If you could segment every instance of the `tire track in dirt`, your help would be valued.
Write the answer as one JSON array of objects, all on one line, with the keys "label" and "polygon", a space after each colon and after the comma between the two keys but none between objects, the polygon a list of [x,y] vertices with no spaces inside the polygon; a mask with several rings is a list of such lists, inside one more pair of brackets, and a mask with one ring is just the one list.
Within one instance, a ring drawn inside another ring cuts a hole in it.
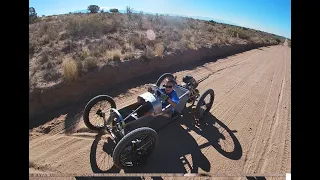
[{"label": "tire track in dirt", "polygon": [[287,60],[288,63],[287,68],[288,66],[287,74],[288,78],[286,78],[288,82],[287,83],[285,96],[289,96],[288,97],[284,99],[288,99],[287,100],[285,107],[285,108],[287,111],[286,116],[287,114],[287,123],[286,130],[284,134],[285,139],[284,142],[285,145],[281,154],[279,155],[282,160],[281,167],[281,172],[286,173],[291,172],[291,158],[290,160],[291,154],[290,150],[291,148],[291,108],[288,107],[291,107],[291,68],[291,60],[290,62],[291,56],[291,49],[287,48],[285,52],[285,58],[289,60]]},{"label": "tire track in dirt", "polygon": [[[256,126],[252,124],[257,122],[255,118],[258,113],[259,113],[260,109],[263,109],[264,102],[266,101],[268,94],[269,93],[265,93],[265,91],[270,85],[270,81],[272,78],[272,76],[269,76],[269,78],[266,78],[261,81],[261,84],[265,84],[254,91],[253,94],[250,98],[250,99],[244,106],[240,112],[228,123],[228,127],[233,128],[231,129],[236,129],[239,134],[237,135],[239,142],[241,142],[243,150],[242,153],[243,153],[243,157],[241,161],[234,162],[236,161],[231,162],[229,170],[232,172],[232,168],[239,167],[243,167],[245,163],[246,164],[248,159],[247,156],[247,148],[248,144],[252,142],[250,138],[251,138],[252,132],[255,128]],[[268,71],[268,75],[269,74],[273,71]],[[218,171],[223,168],[221,166]],[[234,119],[238,119],[235,122]],[[240,170],[240,172],[242,171],[244,170]]]},{"label": "tire track in dirt", "polygon": [[[270,136],[268,137],[265,150],[263,153],[258,165],[258,171],[262,172],[269,171],[274,172],[285,173],[282,167],[283,167],[286,161],[288,156],[287,151],[288,153],[288,143],[290,139],[288,137],[288,130],[290,133],[290,118],[288,113],[291,109],[286,108],[291,106],[289,102],[291,98],[290,91],[290,86],[286,85],[289,83],[288,79],[290,75],[290,71],[288,71],[288,67],[291,67],[287,65],[288,60],[286,53],[288,49],[284,49],[284,53],[283,54],[284,58],[283,65],[285,71],[282,72],[283,74],[282,82],[279,96],[279,100],[277,105],[275,118],[274,120],[274,124],[272,124]],[[280,163],[277,164],[271,163],[277,159],[282,159]],[[281,124],[279,119],[283,119],[285,122]],[[285,144],[284,146],[280,146],[279,144]]]},{"label": "tire track in dirt", "polygon": [[[271,109],[273,109],[271,105],[276,101],[277,101],[277,97],[271,96],[272,93],[277,92],[277,86],[280,84],[277,84],[277,79],[279,71],[279,69],[281,73],[281,66],[277,65],[275,71],[274,76],[272,80],[271,86],[268,92],[268,97],[262,114],[262,118],[258,125],[258,128],[255,133],[252,145],[251,146],[248,153],[252,152],[251,156],[249,156],[249,160],[245,167],[245,172],[248,173],[256,173],[257,169],[253,170],[253,167],[257,168],[259,162],[255,164],[256,160],[254,157],[258,156],[259,157],[257,154],[262,151],[263,154],[264,149],[262,148],[257,149],[257,145],[259,148],[260,146],[264,147],[265,145],[265,140],[263,139],[267,134],[268,136],[268,131],[267,126],[269,121],[270,122],[272,127],[272,120],[270,120],[270,113],[270,109],[267,107],[271,106]],[[247,171],[251,170],[250,172]],[[271,114],[275,114],[273,113],[271,113]],[[263,134],[264,136],[261,135]]]},{"label": "tire track in dirt", "polygon": [[[213,107],[212,112],[215,112],[215,115],[224,117],[224,115],[229,114],[235,110],[233,108],[237,108],[239,103],[237,103],[242,101],[241,97],[244,97],[247,90],[251,87],[255,87],[255,84],[259,82],[257,81],[251,81],[251,79],[255,79],[258,77],[253,76],[254,73],[262,75],[264,75],[260,72],[264,72],[261,70],[265,69],[265,64],[267,64],[266,60],[264,63],[257,67],[254,65],[250,66],[252,67],[247,71],[251,72],[242,78],[240,74],[239,76],[241,81],[232,87],[228,94],[223,98],[221,98],[226,100],[216,104],[214,108]],[[229,108],[225,109],[225,111],[218,111],[219,109],[219,105],[223,104],[221,103],[228,104],[233,104],[232,108]],[[250,97],[245,98],[249,100]],[[267,57],[264,58],[267,59]],[[241,96],[238,95],[241,94]],[[246,93],[249,94],[251,93]]]},{"label": "tire track in dirt", "polygon": [[[226,99],[228,98],[225,98],[235,94],[237,92],[233,89],[243,86],[243,85],[246,81],[246,77],[247,78],[252,75],[255,71],[253,70],[257,69],[256,65],[260,63],[260,62],[253,61],[257,64],[250,64],[248,70],[246,71],[240,71],[239,73],[236,68],[235,71],[228,71],[227,74],[221,74],[221,76],[220,76],[215,79],[211,78],[207,80],[210,81],[215,82],[221,80],[219,79],[224,79],[225,82],[229,82],[227,83],[221,83],[221,86],[225,86],[227,90],[228,89],[229,89],[222,99]],[[214,105],[213,110],[215,110],[219,108],[220,104],[224,102],[225,101],[219,101],[219,99],[218,99],[220,94],[217,94],[217,96],[215,100],[216,101]],[[203,87],[199,87],[200,90],[210,88],[211,84],[208,83],[207,85]],[[232,84],[234,84],[232,80],[240,80],[234,85]],[[216,82],[214,88],[219,87],[219,84],[217,83]],[[258,67],[263,67],[264,64],[263,64]],[[232,87],[230,90],[229,86],[233,86]],[[238,67],[239,69],[242,67]],[[259,55],[257,58],[260,57]],[[244,76],[242,75],[247,74]],[[227,78],[226,76],[228,74]],[[266,63],[268,62],[263,62]]]},{"label": "tire track in dirt", "polygon": [[[248,111],[252,113],[250,113],[243,114],[243,118],[241,119],[247,119],[244,117],[248,116],[248,114],[250,115],[247,120],[247,122],[248,123],[241,125],[236,126],[241,130],[241,129],[245,129],[247,127],[255,127],[256,126],[250,123],[255,123],[254,118],[259,115],[258,114],[263,107],[265,107],[266,102],[267,102],[269,97],[269,93],[265,93],[265,90],[270,86],[272,82],[273,76],[268,76],[270,77],[265,79],[260,83],[265,83],[264,87],[257,90],[259,91],[253,92],[254,94],[251,98],[251,106],[252,111]],[[248,134],[252,133],[252,129],[250,128],[249,129],[249,131],[244,131],[240,132],[239,137],[240,135],[243,139],[246,138],[247,138]],[[244,139],[244,146],[246,147],[247,144],[245,143],[248,142],[248,143],[251,141],[245,141]],[[244,147],[244,155],[246,151],[247,151]],[[247,109],[251,110],[250,109],[249,106]]]},{"label": "tire track in dirt", "polygon": [[[243,110],[248,103],[250,101],[255,100],[251,98],[257,93],[260,95],[261,93],[262,95],[261,89],[263,92],[266,86],[267,88],[265,81],[269,79],[265,78],[268,77],[269,74],[273,67],[271,64],[265,71],[262,71],[263,73],[258,80],[262,79],[262,81],[257,81],[258,83],[258,85],[256,85],[248,90],[245,97],[244,95],[243,98],[239,101],[234,103],[233,106],[235,108],[231,108],[234,113],[225,113],[221,115],[214,113],[213,114],[217,117],[224,120],[224,124],[227,126],[237,117],[242,113],[246,111]],[[211,147],[210,146],[203,150],[206,155],[208,150],[209,152]],[[221,135],[226,130],[224,129],[221,130],[223,131],[220,131]],[[231,164],[229,168],[233,168]],[[219,170],[220,169],[215,170],[218,172]],[[257,72],[262,72],[258,70]],[[220,127],[216,127],[219,129],[220,129]],[[249,81],[250,81],[250,79],[246,80]]]},{"label": "tire track in dirt", "polygon": [[[253,136],[252,140],[249,135],[256,135],[257,131],[255,127],[259,127],[260,122],[262,121],[255,121],[255,118],[259,117],[259,115],[266,105],[268,103],[270,95],[270,90],[272,86],[275,72],[273,70],[272,72],[272,76],[270,76],[270,78],[264,80],[265,82],[265,88],[261,88],[256,96],[253,96],[252,101],[252,109],[254,110],[252,114],[247,118],[245,117],[246,113],[243,117],[244,120],[248,120],[246,124],[239,128],[240,130],[243,129],[243,131],[239,133],[239,137],[242,137],[243,144],[244,148],[243,151],[244,159],[244,163],[240,166],[243,167],[242,170],[243,172],[246,166],[244,165],[250,165],[250,161],[248,162],[247,163],[248,158],[247,156],[252,146],[252,142],[257,138],[257,136]],[[268,93],[264,93],[268,86],[269,88],[270,86]],[[249,146],[249,148],[245,147]],[[251,108],[246,108],[249,109]]]},{"label": "tire track in dirt", "polygon": [[[245,87],[250,90],[242,92],[244,93],[244,97],[243,95],[242,98],[238,98],[241,100],[239,101],[234,103],[232,108],[229,109],[229,111],[225,112],[220,115],[221,114],[213,113],[220,117],[223,118],[226,125],[230,124],[248,102],[251,100],[254,93],[255,92],[262,87],[263,83],[262,82],[264,81],[260,81],[260,79],[265,79],[263,78],[267,77],[268,70],[272,68],[272,67],[270,64],[269,67],[264,71],[259,70],[261,69],[256,68],[256,71],[259,73],[263,72],[263,73],[260,78],[258,78],[259,80],[255,81],[251,81],[254,83],[249,85],[244,86],[244,85],[241,87]],[[250,78],[247,77],[249,77],[248,75],[245,79],[246,81],[251,82]],[[256,75],[254,79],[258,77],[260,76]],[[231,112],[235,112],[235,114],[229,113]],[[213,109],[212,112],[214,112],[215,109]],[[253,73],[249,75],[251,76]],[[258,84],[258,85],[255,84],[259,83]],[[263,66],[265,65],[264,63]],[[247,89],[242,89],[245,90]]]},{"label": "tire track in dirt", "polygon": [[[275,136],[274,139],[277,140],[278,144],[284,144],[284,147],[280,147],[275,158],[273,159],[281,159],[282,163],[277,168],[277,170],[280,169],[280,172],[285,173],[291,172],[291,163],[290,159],[291,155],[290,153],[291,143],[291,102],[291,73],[290,69],[291,65],[291,60],[290,62],[291,57],[290,52],[291,52],[289,48],[285,49],[284,57],[286,61],[286,65],[287,69],[285,73],[286,77],[285,76],[286,80],[283,96],[283,104],[281,108],[281,114],[280,118],[286,121],[287,122],[283,124],[283,126],[279,125],[276,131],[277,132],[282,132],[278,135],[279,137]],[[275,166],[267,166],[264,171],[274,171]],[[268,159],[268,163],[272,162],[272,159]]]},{"label": "tire track in dirt", "polygon": [[[283,73],[283,76],[280,90],[278,98],[278,101],[275,113],[273,116],[273,119],[270,128],[268,132],[270,135],[267,140],[267,143],[264,145],[267,146],[263,149],[265,149],[262,154],[260,160],[258,161],[258,165],[256,171],[261,171],[263,172],[267,164],[266,162],[268,154],[274,152],[274,154],[277,152],[273,151],[274,146],[277,146],[274,142],[275,131],[279,124],[280,108],[282,107],[284,91],[285,87],[286,79],[286,70],[287,72],[286,61],[288,61],[284,58],[283,57],[284,61],[279,61],[282,63],[284,63],[284,71],[280,71]],[[279,65],[279,67],[283,67],[281,66]]]},{"label": "tire track in dirt", "polygon": [[[275,110],[272,117],[271,124],[266,134],[269,135],[267,139],[266,138],[266,143],[263,144],[263,151],[261,156],[257,164],[257,166],[255,170],[255,172],[262,172],[260,171],[264,168],[263,165],[264,165],[263,163],[265,160],[265,154],[271,152],[271,148],[275,148],[276,145],[273,143],[271,141],[275,133],[275,129],[278,125],[279,117],[279,111],[280,105],[281,107],[283,93],[285,80],[285,76],[286,66],[284,66],[284,76],[282,79],[280,90],[277,101]],[[277,73],[279,72],[279,70],[283,70],[282,65],[283,61],[279,61],[281,64],[277,66]],[[283,73],[283,71],[280,71],[281,72],[279,73]],[[282,75],[280,75],[278,74],[277,77]],[[273,82],[275,82],[274,79]]]},{"label": "tire track in dirt", "polygon": [[[283,133],[280,133],[279,137],[275,137],[275,139],[277,138],[279,139],[279,143],[285,144],[283,148],[280,147],[279,151],[276,156],[275,158],[280,159],[282,159],[282,162],[280,166],[280,172],[287,173],[291,170],[290,158],[288,162],[288,157],[290,157],[289,152],[290,154],[290,149],[291,129],[291,114],[290,110],[291,104],[290,102],[291,98],[291,88],[289,85],[291,84],[290,77],[291,72],[290,71],[290,63],[289,59],[292,58],[286,54],[288,53],[284,53],[287,64],[286,79],[286,84],[285,89],[283,95],[283,99],[284,99],[282,107],[282,112],[280,118],[286,120],[287,122],[284,126],[284,127],[279,126],[277,131],[281,131]],[[265,172],[266,171],[267,171],[271,168],[266,168]],[[285,132],[280,130],[285,129]],[[289,164],[286,163],[289,162]]]},{"label": "tire track in dirt", "polygon": [[[249,125],[250,129],[251,130],[245,131],[246,133],[244,134],[248,134],[249,132],[253,132],[252,131],[251,127],[255,127],[255,125]],[[247,160],[247,156],[245,148],[244,150],[244,157],[246,163]],[[267,102],[270,100],[268,100],[270,97],[270,89],[269,91],[267,101]],[[244,140],[244,142],[250,142],[250,140]],[[274,77],[271,79],[270,80],[274,82]],[[256,134],[255,137],[259,136],[259,134]],[[261,104],[260,102],[258,106],[261,106]],[[247,136],[242,134],[241,134],[241,136]],[[247,163],[247,165],[249,164],[250,166],[250,163]],[[251,120],[250,121],[253,119],[251,118],[250,118]],[[275,75],[274,73],[273,77]],[[253,113],[256,114],[256,113],[257,112]],[[277,65],[276,68],[278,67]]]},{"label": "tire track in dirt", "polygon": [[[60,157],[63,153],[63,151],[67,151],[72,145],[77,144],[83,142],[82,140],[78,139],[63,137],[58,139],[63,142],[59,143],[59,141],[55,141],[54,138],[52,141],[48,142],[48,141],[43,143],[43,144],[38,147],[39,148],[37,152],[39,153],[35,154],[32,154],[30,153],[33,158],[34,163],[40,159],[45,160],[53,159],[51,158],[60,155]],[[48,148],[48,143],[51,146],[49,147]],[[47,145],[47,149],[42,147],[46,147]]]}]

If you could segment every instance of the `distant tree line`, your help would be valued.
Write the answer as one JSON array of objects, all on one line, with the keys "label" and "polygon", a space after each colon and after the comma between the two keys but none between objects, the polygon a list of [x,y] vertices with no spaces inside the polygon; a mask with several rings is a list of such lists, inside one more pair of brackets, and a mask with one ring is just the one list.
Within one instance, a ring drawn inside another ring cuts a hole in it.
[{"label": "distant tree line", "polygon": [[[102,8],[101,11],[100,8],[98,5],[89,5],[87,9],[90,13],[98,13],[99,12],[100,9],[100,12],[100,13],[104,13],[104,11]],[[109,10],[111,13],[119,13],[119,10],[115,8],[113,8]]]},{"label": "distant tree line", "polygon": [[[36,11],[34,7],[29,7],[29,23],[31,23],[35,22],[38,18]],[[104,13],[104,11],[102,8],[101,11],[100,8],[98,5],[89,5],[87,8],[87,10],[91,13],[97,13],[99,12],[100,9],[100,12],[100,13]],[[115,8],[113,8],[109,10],[111,13],[119,13],[119,10]],[[70,11],[69,14],[72,14]]]}]

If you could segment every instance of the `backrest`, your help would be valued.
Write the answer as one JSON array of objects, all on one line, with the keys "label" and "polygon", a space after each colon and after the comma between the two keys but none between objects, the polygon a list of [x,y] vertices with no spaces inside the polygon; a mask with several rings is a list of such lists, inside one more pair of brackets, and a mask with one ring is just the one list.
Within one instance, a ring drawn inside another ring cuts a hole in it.
[{"label": "backrest", "polygon": [[189,95],[190,91],[178,85],[175,85],[174,89],[176,92],[179,98],[179,102],[177,106],[175,108],[176,111],[180,113],[181,113],[185,105],[186,104],[189,97]]}]

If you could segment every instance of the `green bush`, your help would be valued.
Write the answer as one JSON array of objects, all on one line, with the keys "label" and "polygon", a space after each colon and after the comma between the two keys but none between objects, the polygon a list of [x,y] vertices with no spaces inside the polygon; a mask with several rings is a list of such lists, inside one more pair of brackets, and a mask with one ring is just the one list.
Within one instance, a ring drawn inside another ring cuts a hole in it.
[{"label": "green bush", "polygon": [[87,9],[91,12],[89,13],[97,13],[99,11],[100,7],[96,5],[90,5],[90,7],[89,5]]}]

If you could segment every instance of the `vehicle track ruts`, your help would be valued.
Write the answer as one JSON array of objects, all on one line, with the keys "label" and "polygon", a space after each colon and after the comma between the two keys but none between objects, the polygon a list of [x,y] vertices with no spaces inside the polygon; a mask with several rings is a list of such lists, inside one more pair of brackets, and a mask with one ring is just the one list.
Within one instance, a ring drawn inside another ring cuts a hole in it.
[{"label": "vehicle track ruts", "polygon": [[[265,88],[267,88],[268,83],[265,83],[265,81],[268,82],[268,80],[267,78],[270,72],[273,68],[274,67],[270,65],[265,71],[261,71],[264,73],[260,76],[262,80],[263,81],[258,82],[258,85],[253,86],[250,90],[246,91],[245,91],[247,96],[241,96],[245,98],[243,98],[239,101],[238,101],[233,104],[233,108],[229,108],[235,113],[225,113],[221,115],[219,115],[215,113],[212,113],[224,120],[225,125],[227,125],[231,123],[234,119],[234,118],[239,116],[237,115],[241,112],[245,112],[246,111],[242,111],[244,106],[246,106],[249,101],[253,101],[252,96],[253,96],[258,92],[260,92],[259,95],[262,94],[261,89],[263,92]],[[204,150],[205,152],[209,150],[210,147],[209,147]],[[222,133],[226,130],[221,130],[223,131],[219,133]],[[241,123],[239,121],[239,123],[241,127]],[[248,89],[250,88],[248,87],[247,87]],[[254,109],[254,108],[255,107],[251,108]]]},{"label": "vehicle track ruts", "polygon": [[[272,128],[272,120],[269,119],[273,116],[272,110],[276,106],[272,105],[277,102],[278,98],[275,94],[271,95],[271,93],[275,93],[279,91],[278,90],[281,86],[281,78],[279,79],[279,76],[282,77],[280,73],[282,72],[282,68],[281,64],[276,67],[275,72],[275,78],[273,78],[272,82],[272,86],[270,87],[269,94],[264,110],[262,117],[262,119],[259,124],[258,127],[259,128],[255,133],[252,145],[249,150],[248,153],[252,153],[249,159],[251,159],[247,164],[245,172],[249,173],[247,169],[251,169],[250,173],[259,172],[261,171],[259,169],[253,170],[252,167],[258,168],[259,164],[254,163],[257,161],[253,161],[254,157],[260,157],[259,154],[261,153],[263,154],[265,150],[264,146],[269,143],[266,143],[265,137],[268,139],[269,134],[268,133],[268,127]],[[257,149],[256,148],[257,146],[261,148]],[[279,63],[283,62],[284,61],[279,61]],[[263,134],[264,136],[260,136]],[[277,77],[279,80],[276,79]],[[274,113],[276,110],[273,111]]]},{"label": "vehicle track ruts", "polygon": [[[260,135],[262,131],[264,126],[263,126],[265,118],[267,114],[268,106],[270,99],[271,94],[274,84],[274,82],[276,71],[274,71],[271,81],[271,84],[267,94],[268,94],[266,102],[264,107],[263,110],[261,118],[257,127],[258,127],[254,134],[254,139],[253,137],[252,143],[248,151],[248,153],[251,152],[253,152],[249,158],[249,160],[247,164],[247,166],[245,166],[245,172],[250,173],[254,173],[252,172],[247,172],[249,167],[251,169],[253,165],[254,162],[252,162],[255,155],[256,147],[259,141],[259,135]],[[278,66],[274,68],[276,69],[280,66]]]},{"label": "vehicle track ruts", "polygon": [[[278,102],[276,108],[275,114],[274,114],[273,118],[268,134],[270,134],[265,145],[267,147],[265,147],[262,155],[261,158],[258,163],[258,167],[257,167],[256,171],[261,171],[263,172],[267,163],[266,164],[267,157],[269,154],[270,153],[274,152],[274,156],[276,155],[276,151],[273,151],[273,146],[277,146],[274,141],[275,131],[276,129],[279,125],[279,116],[281,116],[280,112],[283,107],[283,99],[285,86],[286,80],[286,73],[287,69],[286,64],[286,59],[284,56],[284,61],[278,61],[283,64],[284,64],[284,71],[280,71],[283,75],[281,86],[278,98]],[[279,65],[280,70],[283,65],[281,66]],[[278,140],[275,141],[278,143]]]},{"label": "vehicle track ruts", "polygon": [[[272,119],[270,123],[271,124],[266,134],[268,134],[269,135],[267,139],[264,141],[267,143],[263,143],[263,151],[261,156],[257,164],[257,166],[255,172],[261,172],[263,165],[262,163],[265,161],[265,154],[271,152],[271,149],[274,144],[271,141],[273,137],[275,132],[275,128],[277,127],[279,119],[279,109],[281,105],[282,101],[282,99],[283,92],[284,86],[285,78],[282,74],[283,78],[280,78],[278,79],[282,80],[280,88],[280,91],[276,90],[278,89],[275,85],[276,92],[280,92],[279,93],[277,96],[277,102],[275,108],[275,110],[272,116]],[[282,73],[283,74],[285,75],[286,67],[284,67],[284,71],[281,71],[282,69],[282,64],[286,62],[284,61],[279,61],[280,64],[277,66],[276,73],[277,73],[277,77],[280,77]],[[274,78],[273,83],[278,84],[280,84],[274,81],[276,81]],[[278,73],[279,71],[280,70],[280,74]]]}]

